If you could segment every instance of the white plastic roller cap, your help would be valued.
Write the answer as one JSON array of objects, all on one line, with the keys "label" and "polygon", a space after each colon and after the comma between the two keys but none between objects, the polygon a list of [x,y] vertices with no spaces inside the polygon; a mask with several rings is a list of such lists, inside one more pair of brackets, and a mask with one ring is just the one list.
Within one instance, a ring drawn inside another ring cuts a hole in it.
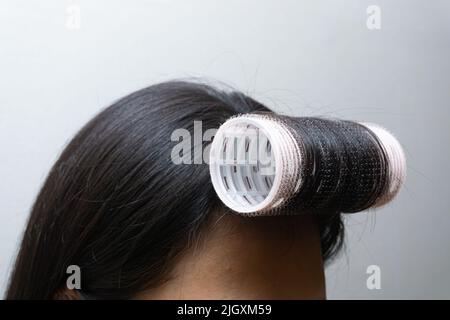
[{"label": "white plastic roller cap", "polygon": [[388,163],[388,185],[384,194],[379,197],[373,207],[379,207],[391,201],[398,193],[406,178],[406,158],[402,147],[396,138],[386,129],[376,124],[370,123],[360,123],[374,133],[381,143],[387,157]]},{"label": "white plastic roller cap", "polygon": [[210,174],[215,191],[223,203],[232,210],[245,215],[254,215],[275,214],[274,209],[281,206],[300,186],[299,182],[301,161],[300,150],[292,133],[282,122],[269,115],[249,114],[235,117],[228,120],[217,131],[210,148]]}]

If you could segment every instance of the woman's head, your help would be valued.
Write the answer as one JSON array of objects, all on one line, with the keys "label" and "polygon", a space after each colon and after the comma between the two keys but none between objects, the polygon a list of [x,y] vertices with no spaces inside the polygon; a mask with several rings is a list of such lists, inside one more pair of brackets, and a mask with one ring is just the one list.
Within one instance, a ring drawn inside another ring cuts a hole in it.
[{"label": "woman's head", "polygon": [[[170,139],[176,129],[187,129],[194,137],[194,121],[202,121],[202,130],[217,129],[226,119],[237,114],[271,110],[249,97],[236,91],[222,91],[204,84],[176,81],[155,85],[138,91],[119,100],[104,110],[82,128],[65,149],[51,170],[33,206],[7,294],[9,299],[52,299],[65,289],[68,265],[80,266],[82,291],[95,298],[131,298],[146,290],[157,287],[172,276],[172,272],[182,256],[200,241],[208,241],[208,235],[220,224],[236,223],[251,224],[253,219],[260,219],[252,225],[264,224],[264,232],[268,232],[267,225],[274,225],[274,229],[284,229],[273,222],[291,218],[247,218],[232,216],[218,200],[211,183],[207,163],[174,164],[171,154],[177,142]],[[320,239],[322,256],[327,260],[342,244],[342,225],[340,215],[313,217]],[[193,139],[191,149],[208,147],[210,141]],[[286,224],[295,226],[290,219]]]}]

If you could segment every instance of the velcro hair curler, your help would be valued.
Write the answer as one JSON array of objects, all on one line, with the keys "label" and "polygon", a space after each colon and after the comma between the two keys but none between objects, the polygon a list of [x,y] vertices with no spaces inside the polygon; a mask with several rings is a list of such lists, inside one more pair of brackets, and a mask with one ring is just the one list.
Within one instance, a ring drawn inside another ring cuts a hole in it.
[{"label": "velcro hair curler", "polygon": [[357,212],[386,204],[396,196],[405,180],[406,172],[405,156],[401,146],[394,136],[384,128],[374,124],[322,118],[304,117],[295,118],[268,113],[256,113],[239,115],[228,120],[219,128],[212,142],[210,152],[210,174],[215,191],[224,204],[235,212],[245,215],[262,215],[295,214],[310,211],[321,213],[336,212],[348,213]]}]

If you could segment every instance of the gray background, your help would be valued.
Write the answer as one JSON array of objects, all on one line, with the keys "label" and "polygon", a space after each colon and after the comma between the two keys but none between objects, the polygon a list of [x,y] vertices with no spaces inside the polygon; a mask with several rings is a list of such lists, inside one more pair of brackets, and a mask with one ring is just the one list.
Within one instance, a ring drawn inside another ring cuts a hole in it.
[{"label": "gray background", "polygon": [[[223,81],[256,97],[274,109],[293,115],[325,115],[376,122],[390,129],[404,145],[408,160],[407,184],[395,202],[375,212],[356,214],[347,218],[347,246],[344,254],[327,269],[328,298],[450,298],[450,218],[449,171],[450,31],[450,1],[324,1],[168,0],[138,1],[86,0],[72,1],[50,0],[43,1],[3,0],[0,5],[0,293],[4,290],[18,241],[32,202],[50,167],[66,143],[81,126],[105,105],[134,90],[167,79],[183,77],[204,77]],[[381,290],[368,290],[366,268],[373,263],[381,267]],[[381,8],[381,30],[368,30],[366,8],[373,3]],[[73,30],[66,27],[67,7],[77,4],[81,11],[81,28]]]}]

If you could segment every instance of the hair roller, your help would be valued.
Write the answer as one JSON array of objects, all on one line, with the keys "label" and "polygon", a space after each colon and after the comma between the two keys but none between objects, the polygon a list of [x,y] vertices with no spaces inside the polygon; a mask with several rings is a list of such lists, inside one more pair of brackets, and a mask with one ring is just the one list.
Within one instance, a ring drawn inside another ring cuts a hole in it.
[{"label": "hair roller", "polygon": [[398,193],[405,179],[406,173],[405,157],[401,146],[394,136],[382,127],[369,123],[360,123],[342,120],[305,117],[296,118],[267,113],[257,113],[239,115],[228,120],[219,128],[212,142],[210,152],[210,175],[215,190],[218,196],[225,205],[237,213],[245,215],[262,215],[295,214],[310,211],[321,213],[333,212],[352,213],[383,205],[391,201]]}]

